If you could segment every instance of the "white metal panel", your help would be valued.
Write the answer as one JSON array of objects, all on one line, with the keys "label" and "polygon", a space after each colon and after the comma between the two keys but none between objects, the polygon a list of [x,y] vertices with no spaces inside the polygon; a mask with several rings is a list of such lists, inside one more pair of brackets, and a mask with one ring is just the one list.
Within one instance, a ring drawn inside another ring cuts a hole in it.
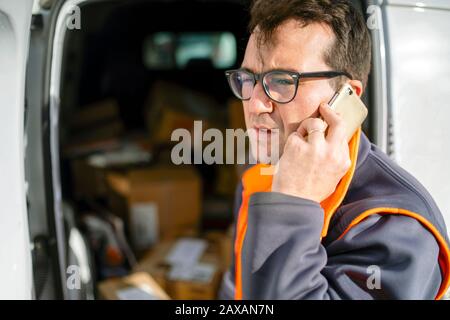
[{"label": "white metal panel", "polygon": [[411,6],[421,7],[428,8],[449,9],[450,9],[450,1],[448,0],[387,0],[386,3],[390,5]]},{"label": "white metal panel", "polygon": [[26,204],[24,169],[24,95],[26,60],[28,53],[28,49],[32,4],[32,0],[13,1],[9,0],[0,0],[0,141],[0,258],[0,299],[30,299],[32,295],[32,275]]},{"label": "white metal panel", "polygon": [[387,8],[387,19],[389,46],[390,74],[387,82],[390,88],[392,114],[393,120],[394,158],[398,163],[415,176],[428,189],[440,208],[446,220],[447,227],[450,227],[450,44],[450,11],[434,9],[393,6]]}]

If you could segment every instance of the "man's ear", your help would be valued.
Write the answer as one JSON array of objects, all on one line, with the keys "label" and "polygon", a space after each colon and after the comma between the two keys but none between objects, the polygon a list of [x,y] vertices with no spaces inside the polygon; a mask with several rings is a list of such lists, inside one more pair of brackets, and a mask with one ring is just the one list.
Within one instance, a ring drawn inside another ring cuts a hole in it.
[{"label": "man's ear", "polygon": [[348,82],[352,87],[353,89],[360,98],[363,92],[363,86],[361,81],[357,80],[349,80],[349,82]]}]

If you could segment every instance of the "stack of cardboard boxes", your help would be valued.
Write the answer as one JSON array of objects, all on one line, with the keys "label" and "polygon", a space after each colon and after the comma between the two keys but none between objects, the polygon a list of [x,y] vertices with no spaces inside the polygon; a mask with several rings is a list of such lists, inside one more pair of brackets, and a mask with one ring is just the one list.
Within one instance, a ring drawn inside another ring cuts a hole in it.
[{"label": "stack of cardboard boxes", "polygon": [[[113,212],[123,219],[126,225],[131,244],[140,259],[131,272],[145,274],[155,281],[164,292],[172,299],[216,299],[222,277],[231,257],[231,237],[227,234],[219,231],[202,234],[200,230],[201,210],[201,179],[192,167],[157,167],[107,173],[105,177],[107,188],[109,206]],[[113,288],[102,283],[99,288],[100,293]],[[108,299],[116,295],[101,294]]]},{"label": "stack of cardboard boxes", "polygon": [[145,272],[151,275],[158,283],[173,299],[198,300],[207,300],[216,298],[217,292],[223,272],[221,258],[216,248],[204,239],[196,238],[178,238],[180,239],[160,243],[141,260],[134,269],[135,272]]},{"label": "stack of cardboard boxes", "polygon": [[[74,195],[76,199],[102,199],[111,213],[122,220],[125,227],[126,236],[137,257],[137,264],[132,267],[128,276],[101,280],[97,286],[100,299],[216,299],[224,270],[228,268],[232,255],[232,237],[231,232],[201,230],[204,184],[198,169],[190,165],[177,166],[172,164],[152,161],[151,148],[144,148],[142,143],[133,144],[138,147],[123,149],[120,144],[109,143],[104,150],[73,158],[70,162],[72,171]],[[167,100],[158,96],[157,92],[172,92],[169,85],[160,84],[161,90],[152,91],[154,103],[158,108],[149,113],[149,128],[152,138],[148,145],[153,147],[168,141],[172,129],[183,127],[188,128],[196,116],[180,115],[180,108],[167,108],[164,104]],[[232,196],[236,184],[235,169],[232,166],[219,170],[216,189],[217,193]],[[95,121],[84,115],[93,124],[102,115],[105,124],[108,118],[114,122],[118,107],[113,101],[107,100],[93,107],[99,114]],[[192,101],[199,101],[206,105],[211,104],[207,99],[198,97]],[[82,121],[77,118],[75,127],[80,128]],[[180,101],[179,97],[173,96],[168,101]],[[83,140],[84,144],[91,144],[95,141]],[[110,139],[114,136],[105,135],[101,137]],[[231,118],[236,122],[243,120],[236,120],[236,115]],[[163,113],[156,116],[155,112]]]},{"label": "stack of cardboard boxes", "polygon": [[[181,237],[171,240],[161,241],[147,251],[131,271],[131,276],[144,274],[155,283],[150,286],[157,287],[172,299],[181,300],[209,300],[216,299],[223,275],[230,263],[232,246],[231,239],[227,234],[216,233],[211,237]],[[104,281],[99,284],[99,292],[104,299],[116,299],[117,295],[115,291],[122,289],[130,278],[126,277],[117,279]]]},{"label": "stack of cardboard boxes", "polygon": [[[102,281],[98,286],[99,298],[104,299],[114,300],[121,299],[156,299],[195,300],[211,300],[217,298],[223,274],[229,266],[232,252],[232,242],[231,233],[212,232],[203,237],[181,237],[171,240],[162,241],[154,246],[140,259],[131,272],[130,276]],[[148,287],[145,291],[153,291],[153,298],[145,297],[145,292],[138,293],[136,288],[141,288],[144,286]],[[124,289],[129,289],[130,287],[134,288],[127,297],[124,296]],[[135,293],[134,297],[131,293]]]},{"label": "stack of cardboard boxes", "polygon": [[112,211],[122,217],[129,226],[129,233],[133,247],[138,251],[147,249],[161,240],[171,239],[181,235],[187,230],[193,229],[197,231],[199,223],[201,210],[201,179],[192,167],[176,167],[158,166],[145,169],[138,169],[130,170],[124,173],[112,172],[107,175],[106,179],[109,189],[108,198],[110,207]]}]

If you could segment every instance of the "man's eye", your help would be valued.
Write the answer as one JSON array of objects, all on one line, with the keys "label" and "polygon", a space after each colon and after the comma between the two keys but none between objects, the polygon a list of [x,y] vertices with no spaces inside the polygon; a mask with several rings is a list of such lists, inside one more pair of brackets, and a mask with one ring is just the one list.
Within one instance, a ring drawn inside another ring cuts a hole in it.
[{"label": "man's eye", "polygon": [[252,80],[248,75],[244,74],[238,74],[240,73],[236,74],[236,78],[239,82],[243,83],[244,82],[248,82]]}]

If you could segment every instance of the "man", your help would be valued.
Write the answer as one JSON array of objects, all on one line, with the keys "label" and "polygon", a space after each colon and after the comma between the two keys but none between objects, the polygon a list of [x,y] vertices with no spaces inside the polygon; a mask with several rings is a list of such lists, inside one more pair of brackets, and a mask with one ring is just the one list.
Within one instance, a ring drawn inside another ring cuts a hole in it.
[{"label": "man", "polygon": [[254,129],[257,133],[250,144],[269,150],[272,143],[279,143],[279,167],[273,177],[261,174],[261,163],[245,171],[237,196],[234,262],[224,278],[221,291],[222,298],[241,299],[440,299],[449,286],[449,254],[447,232],[442,216],[433,200],[421,184],[386,156],[358,129],[349,142],[344,138],[344,124],[341,116],[330,109],[326,104],[343,83],[349,83],[359,96],[363,93],[369,73],[371,50],[369,34],[363,17],[345,0],[256,0],[251,8],[250,35],[241,69],[227,72],[229,83],[236,96],[242,100],[247,129]]}]

